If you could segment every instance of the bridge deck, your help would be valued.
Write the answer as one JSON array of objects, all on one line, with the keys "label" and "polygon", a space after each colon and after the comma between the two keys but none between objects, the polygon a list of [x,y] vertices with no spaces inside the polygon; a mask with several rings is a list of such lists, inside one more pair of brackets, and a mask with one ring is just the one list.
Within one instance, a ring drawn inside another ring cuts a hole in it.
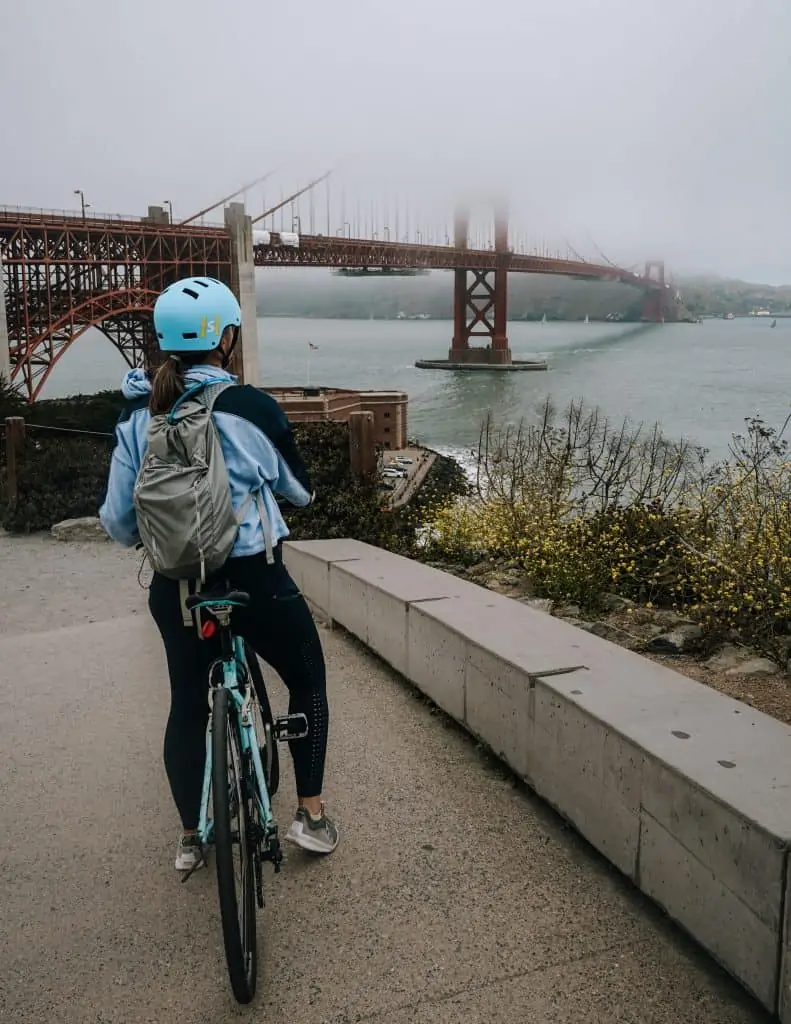
[{"label": "bridge deck", "polygon": [[[327,795],[344,831],[337,854],[321,863],[292,852],[279,879],[268,878],[269,905],[260,922],[265,938],[257,1019],[332,1024],[365,1021],[399,1024],[595,1021],[756,1023],[766,1019],[745,996],[536,800],[519,791],[460,734],[357,645],[338,633],[322,632],[329,668],[332,716]],[[3,581],[0,652],[0,806],[2,810],[0,1019],[9,1021],[98,1022],[184,1021],[212,1024],[238,1019],[224,971],[213,871],[178,885],[171,863],[177,828],[160,760],[167,694],[162,653],[137,583],[135,558],[109,545],[65,546],[44,538],[0,538]],[[275,806],[284,821],[292,808],[290,770]]]}]

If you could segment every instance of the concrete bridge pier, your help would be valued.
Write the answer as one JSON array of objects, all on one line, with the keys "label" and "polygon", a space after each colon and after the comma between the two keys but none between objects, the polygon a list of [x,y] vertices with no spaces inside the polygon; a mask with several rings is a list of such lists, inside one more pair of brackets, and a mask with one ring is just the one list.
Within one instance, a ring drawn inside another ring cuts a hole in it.
[{"label": "concrete bridge pier", "polygon": [[0,377],[4,378],[6,381],[10,381],[11,375],[11,364],[10,351],[5,302],[5,289],[2,268],[2,257],[0,257]]},{"label": "concrete bridge pier", "polygon": [[231,287],[239,299],[242,313],[242,328],[234,359],[234,372],[238,373],[243,383],[261,387],[258,347],[254,257],[252,219],[246,215],[244,203],[231,203],[225,209],[225,224],[231,240]]}]

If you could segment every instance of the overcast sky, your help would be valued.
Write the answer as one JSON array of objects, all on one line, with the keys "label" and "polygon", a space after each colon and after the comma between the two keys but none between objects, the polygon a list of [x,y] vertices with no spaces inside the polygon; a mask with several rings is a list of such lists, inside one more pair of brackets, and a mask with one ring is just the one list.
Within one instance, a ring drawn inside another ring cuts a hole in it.
[{"label": "overcast sky", "polygon": [[791,282],[791,0],[299,0],[138,0],[123,4],[106,0],[0,0],[0,74],[2,129],[0,204],[73,207],[79,187],[96,211],[143,213],[148,204],[172,198],[178,220],[273,167],[278,175],[246,197],[253,212],[340,161],[332,187],[334,229],[342,225],[337,204],[345,198],[347,220],[359,195],[366,210],[373,200],[380,231],[386,205],[409,200],[412,229],[419,218],[444,223],[458,194],[509,195],[513,235],[568,241],[584,255],[595,258],[596,247],[622,265],[656,256],[676,272],[705,271],[776,283]]}]

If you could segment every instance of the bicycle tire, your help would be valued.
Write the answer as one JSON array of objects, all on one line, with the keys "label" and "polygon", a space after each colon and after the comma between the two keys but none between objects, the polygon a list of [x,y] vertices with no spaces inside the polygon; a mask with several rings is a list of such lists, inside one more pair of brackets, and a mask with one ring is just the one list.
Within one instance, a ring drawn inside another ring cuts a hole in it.
[{"label": "bicycle tire", "polygon": [[[213,803],[215,856],[222,926],[227,965],[232,989],[237,1002],[247,1004],[254,998],[257,980],[257,954],[256,903],[254,869],[255,850],[250,813],[250,796],[246,791],[244,763],[236,715],[229,714],[230,694],[225,688],[219,688],[214,692],[212,726],[212,797]],[[232,787],[235,791],[238,820],[237,843],[234,844],[231,803]],[[234,856],[234,845],[238,847],[240,858],[240,893],[237,890]]]},{"label": "bicycle tire", "polygon": [[[245,653],[248,667],[255,691],[258,698],[263,723],[274,729],[274,721],[265,681],[257,655],[250,645],[245,642]],[[271,800],[278,791],[280,779],[279,750],[277,742],[272,735],[271,740],[271,769],[267,774],[264,762],[265,779],[269,796]],[[258,735],[259,743],[264,743],[264,735]]]}]

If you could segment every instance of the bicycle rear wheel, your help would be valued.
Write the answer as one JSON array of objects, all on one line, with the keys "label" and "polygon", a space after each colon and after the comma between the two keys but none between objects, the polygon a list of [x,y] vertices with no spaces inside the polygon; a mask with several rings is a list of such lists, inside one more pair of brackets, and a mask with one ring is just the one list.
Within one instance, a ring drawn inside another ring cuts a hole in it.
[{"label": "bicycle rear wheel", "polygon": [[212,795],[214,815],[214,837],[220,907],[226,959],[233,993],[238,1003],[249,1003],[255,995],[257,976],[257,956],[255,866],[256,841],[250,811],[251,795],[247,784],[237,718],[232,709],[230,694],[225,688],[219,688],[214,692],[212,727]]}]

